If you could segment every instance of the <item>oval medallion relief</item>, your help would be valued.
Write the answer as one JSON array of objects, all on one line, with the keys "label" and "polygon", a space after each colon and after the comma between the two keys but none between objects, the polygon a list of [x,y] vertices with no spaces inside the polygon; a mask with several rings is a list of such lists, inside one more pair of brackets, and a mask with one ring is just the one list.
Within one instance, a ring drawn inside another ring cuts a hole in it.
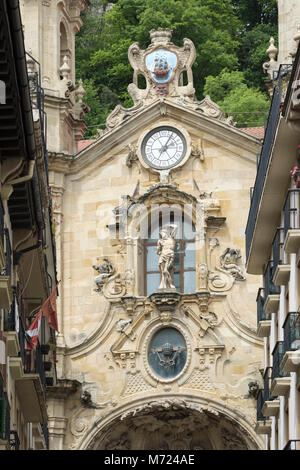
[{"label": "oval medallion relief", "polygon": [[166,327],[161,329],[155,333],[149,345],[148,354],[148,358],[149,364],[152,370],[159,378],[165,379],[173,379],[178,376],[183,369],[187,360],[187,349],[185,340],[181,333],[175,328]]}]

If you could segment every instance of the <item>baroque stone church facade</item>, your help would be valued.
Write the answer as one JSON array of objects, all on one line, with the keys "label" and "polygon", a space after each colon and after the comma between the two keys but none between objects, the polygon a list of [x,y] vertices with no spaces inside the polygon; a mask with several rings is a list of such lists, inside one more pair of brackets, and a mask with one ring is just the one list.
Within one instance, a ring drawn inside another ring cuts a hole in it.
[{"label": "baroque stone church facade", "polygon": [[[262,438],[254,432],[256,420],[256,392],[262,381],[259,370],[263,361],[263,340],[256,335],[255,299],[260,279],[245,273],[244,233],[250,203],[249,192],[256,176],[256,156],[261,148],[259,140],[235,127],[232,118],[224,117],[221,110],[208,96],[200,102],[195,97],[192,68],[196,54],[193,42],[186,38],[181,45],[173,44],[171,30],[150,31],[150,45],[143,51],[136,42],[129,48],[128,57],[133,70],[133,82],[127,87],[134,104],[130,109],[117,106],[107,118],[106,127],[93,142],[82,142],[86,107],[83,102],[84,90],[81,84],[75,89],[74,36],[81,26],[80,13],[88,4],[82,0],[34,2],[23,0],[24,18],[32,18],[36,7],[40,9],[35,19],[41,23],[39,43],[25,22],[25,43],[42,65],[47,62],[49,70],[42,74],[46,111],[49,115],[49,175],[54,211],[58,277],[61,281],[58,300],[59,333],[57,339],[57,382],[47,391],[50,449],[166,450],[227,449],[259,449],[263,447]],[[46,39],[54,45],[50,50],[40,46]],[[52,29],[45,18],[51,18]],[[142,76],[146,85],[140,87]]]},{"label": "baroque stone church facade", "polygon": [[[49,411],[54,448],[77,449],[258,449],[262,444],[255,432],[255,400],[250,384],[259,384],[263,342],[255,335],[254,294],[258,285],[254,277],[246,276],[243,268],[244,254],[244,230],[249,204],[249,189],[254,180],[259,141],[234,127],[231,118],[224,118],[218,106],[207,97],[200,103],[195,97],[192,68],[196,52],[192,42],[185,38],[181,47],[171,43],[171,30],[150,31],[151,43],[144,52],[135,42],[129,49],[128,56],[133,69],[133,81],[128,88],[135,105],[128,109],[118,105],[108,118],[106,128],[97,139],[75,156],[53,155],[50,162],[50,176],[58,218],[56,232],[59,256],[60,300],[60,334],[58,338],[58,383],[49,396]],[[140,74],[145,78],[146,87],[142,89],[138,86]],[[170,275],[170,283],[160,285],[165,273]]]}]

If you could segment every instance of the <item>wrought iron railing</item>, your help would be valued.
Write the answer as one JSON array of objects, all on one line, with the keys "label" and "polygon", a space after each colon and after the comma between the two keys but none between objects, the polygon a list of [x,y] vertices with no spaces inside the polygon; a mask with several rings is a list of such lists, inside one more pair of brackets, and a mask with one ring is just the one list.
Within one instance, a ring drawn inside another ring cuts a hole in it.
[{"label": "wrought iron railing", "polygon": [[44,108],[44,90],[41,84],[41,66],[39,62],[30,54],[26,51],[27,60],[28,64],[30,62],[33,66],[28,71],[28,75],[30,87],[30,93],[32,105],[32,108],[38,110],[41,125],[43,145],[45,153],[45,163],[48,175],[47,149],[46,151],[47,141],[47,115]]},{"label": "wrought iron railing", "polygon": [[44,436],[46,445],[46,449],[49,450],[49,432],[47,423],[41,423],[41,426],[42,432]]},{"label": "wrought iron railing", "polygon": [[259,288],[256,300],[257,304],[257,324],[262,321],[270,320],[270,314],[265,312],[264,307],[265,300],[264,297],[264,290],[263,288]]},{"label": "wrought iron railing", "polygon": [[4,331],[15,331],[16,329],[16,318],[15,305],[16,299],[14,295],[13,300],[11,306],[9,310],[5,310],[4,319]]},{"label": "wrought iron railing", "polygon": [[7,440],[9,440],[10,436],[10,407],[7,394],[8,393],[4,392],[3,384],[1,376],[0,377],[0,439]]},{"label": "wrought iron railing", "polygon": [[45,395],[46,380],[43,357],[41,350],[39,342],[36,347],[32,350],[26,348],[26,344],[29,339],[26,335],[25,328],[23,323],[22,318],[20,318],[19,327],[19,334],[20,352],[19,354],[22,359],[24,369],[24,373],[35,373],[39,374],[40,378],[43,388]]},{"label": "wrought iron railing", "polygon": [[275,233],[275,235],[272,244],[273,264],[273,273],[275,273],[277,266],[283,264],[284,257],[283,246],[284,245],[283,240],[283,228],[278,228]]},{"label": "wrought iron railing", "polygon": [[257,400],[257,421],[265,421],[266,417],[264,416],[262,412],[262,408],[264,404],[264,390],[262,389],[260,389],[258,393]]},{"label": "wrought iron railing", "polygon": [[274,87],[272,101],[262,148],[252,197],[246,229],[246,257],[248,258],[253,235],[261,197],[265,181],[266,174],[270,159],[272,147],[275,135],[280,114],[280,110],[282,98],[282,79],[283,69],[279,68],[278,82],[276,87]]},{"label": "wrought iron railing", "polygon": [[275,273],[273,260],[270,260],[267,264],[264,274],[263,278],[264,280],[264,287],[265,301],[269,295],[273,295],[281,293],[280,292],[280,286],[275,286],[273,282],[273,278],[274,274]]},{"label": "wrought iron railing", "polygon": [[289,440],[283,450],[300,450],[300,440]]},{"label": "wrought iron railing", "polygon": [[2,270],[1,275],[7,276],[11,276],[12,270],[12,253],[10,239],[9,231],[8,229],[4,229],[5,251],[6,263],[6,264],[4,269]]},{"label": "wrought iron railing", "polygon": [[288,230],[293,229],[300,229],[300,189],[292,189],[288,191],[284,205],[283,209],[284,213],[284,238],[286,235]]},{"label": "wrought iron railing", "polygon": [[283,326],[284,332],[284,352],[290,351],[294,351],[300,349],[300,312],[289,312],[286,318]]},{"label": "wrought iron railing", "polygon": [[12,431],[11,429],[10,434],[10,444],[11,450],[19,450],[20,448],[20,442],[19,437],[17,431]]},{"label": "wrought iron railing", "polygon": [[286,377],[290,374],[289,373],[285,373],[280,367],[283,357],[285,353],[284,348],[284,342],[282,341],[278,341],[275,346],[272,353],[273,359],[273,363],[271,379],[272,381],[276,378],[282,377]]},{"label": "wrought iron railing", "polygon": [[3,246],[4,244],[4,209],[1,197],[0,199],[0,236],[2,243]]}]

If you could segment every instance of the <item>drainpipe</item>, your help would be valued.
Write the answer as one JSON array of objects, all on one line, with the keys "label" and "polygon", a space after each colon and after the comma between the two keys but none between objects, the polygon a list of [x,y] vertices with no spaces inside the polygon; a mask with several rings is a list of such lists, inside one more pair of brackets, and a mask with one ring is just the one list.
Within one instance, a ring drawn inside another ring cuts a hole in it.
[{"label": "drainpipe", "polygon": [[13,185],[14,185],[26,182],[32,179],[35,165],[35,160],[30,160],[29,163],[29,167],[28,174],[24,176],[20,177],[10,181],[7,181],[6,184]]}]

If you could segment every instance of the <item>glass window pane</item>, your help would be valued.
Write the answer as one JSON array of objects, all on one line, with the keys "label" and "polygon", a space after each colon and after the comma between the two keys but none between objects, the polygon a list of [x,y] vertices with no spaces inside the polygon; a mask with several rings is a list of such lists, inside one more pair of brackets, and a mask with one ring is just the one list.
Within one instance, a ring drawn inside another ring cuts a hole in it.
[{"label": "glass window pane", "polygon": [[191,220],[190,220],[187,218],[184,219],[183,228],[183,238],[185,239],[189,239],[193,240],[195,237],[195,229],[194,225]]},{"label": "glass window pane", "polygon": [[157,271],[159,270],[158,259],[159,261],[159,256],[156,251],[157,249],[156,245],[152,246],[148,246],[146,247],[147,251],[147,272],[152,271]]},{"label": "glass window pane", "polygon": [[147,296],[151,295],[151,294],[159,288],[160,280],[160,274],[158,273],[154,273],[152,274],[147,274],[146,278],[147,286]]},{"label": "glass window pane", "polygon": [[194,271],[188,271],[184,272],[184,292],[187,293],[192,293],[196,291],[196,272]]},{"label": "glass window pane", "polygon": [[174,270],[176,271],[180,269],[180,243],[177,242],[175,248],[174,266]]},{"label": "glass window pane", "polygon": [[181,291],[180,286],[180,273],[178,272],[176,273],[174,273],[174,284],[176,288],[179,292]]},{"label": "glass window pane", "polygon": [[184,269],[191,269],[195,268],[195,243],[193,242],[189,243],[185,243],[184,258]]}]

